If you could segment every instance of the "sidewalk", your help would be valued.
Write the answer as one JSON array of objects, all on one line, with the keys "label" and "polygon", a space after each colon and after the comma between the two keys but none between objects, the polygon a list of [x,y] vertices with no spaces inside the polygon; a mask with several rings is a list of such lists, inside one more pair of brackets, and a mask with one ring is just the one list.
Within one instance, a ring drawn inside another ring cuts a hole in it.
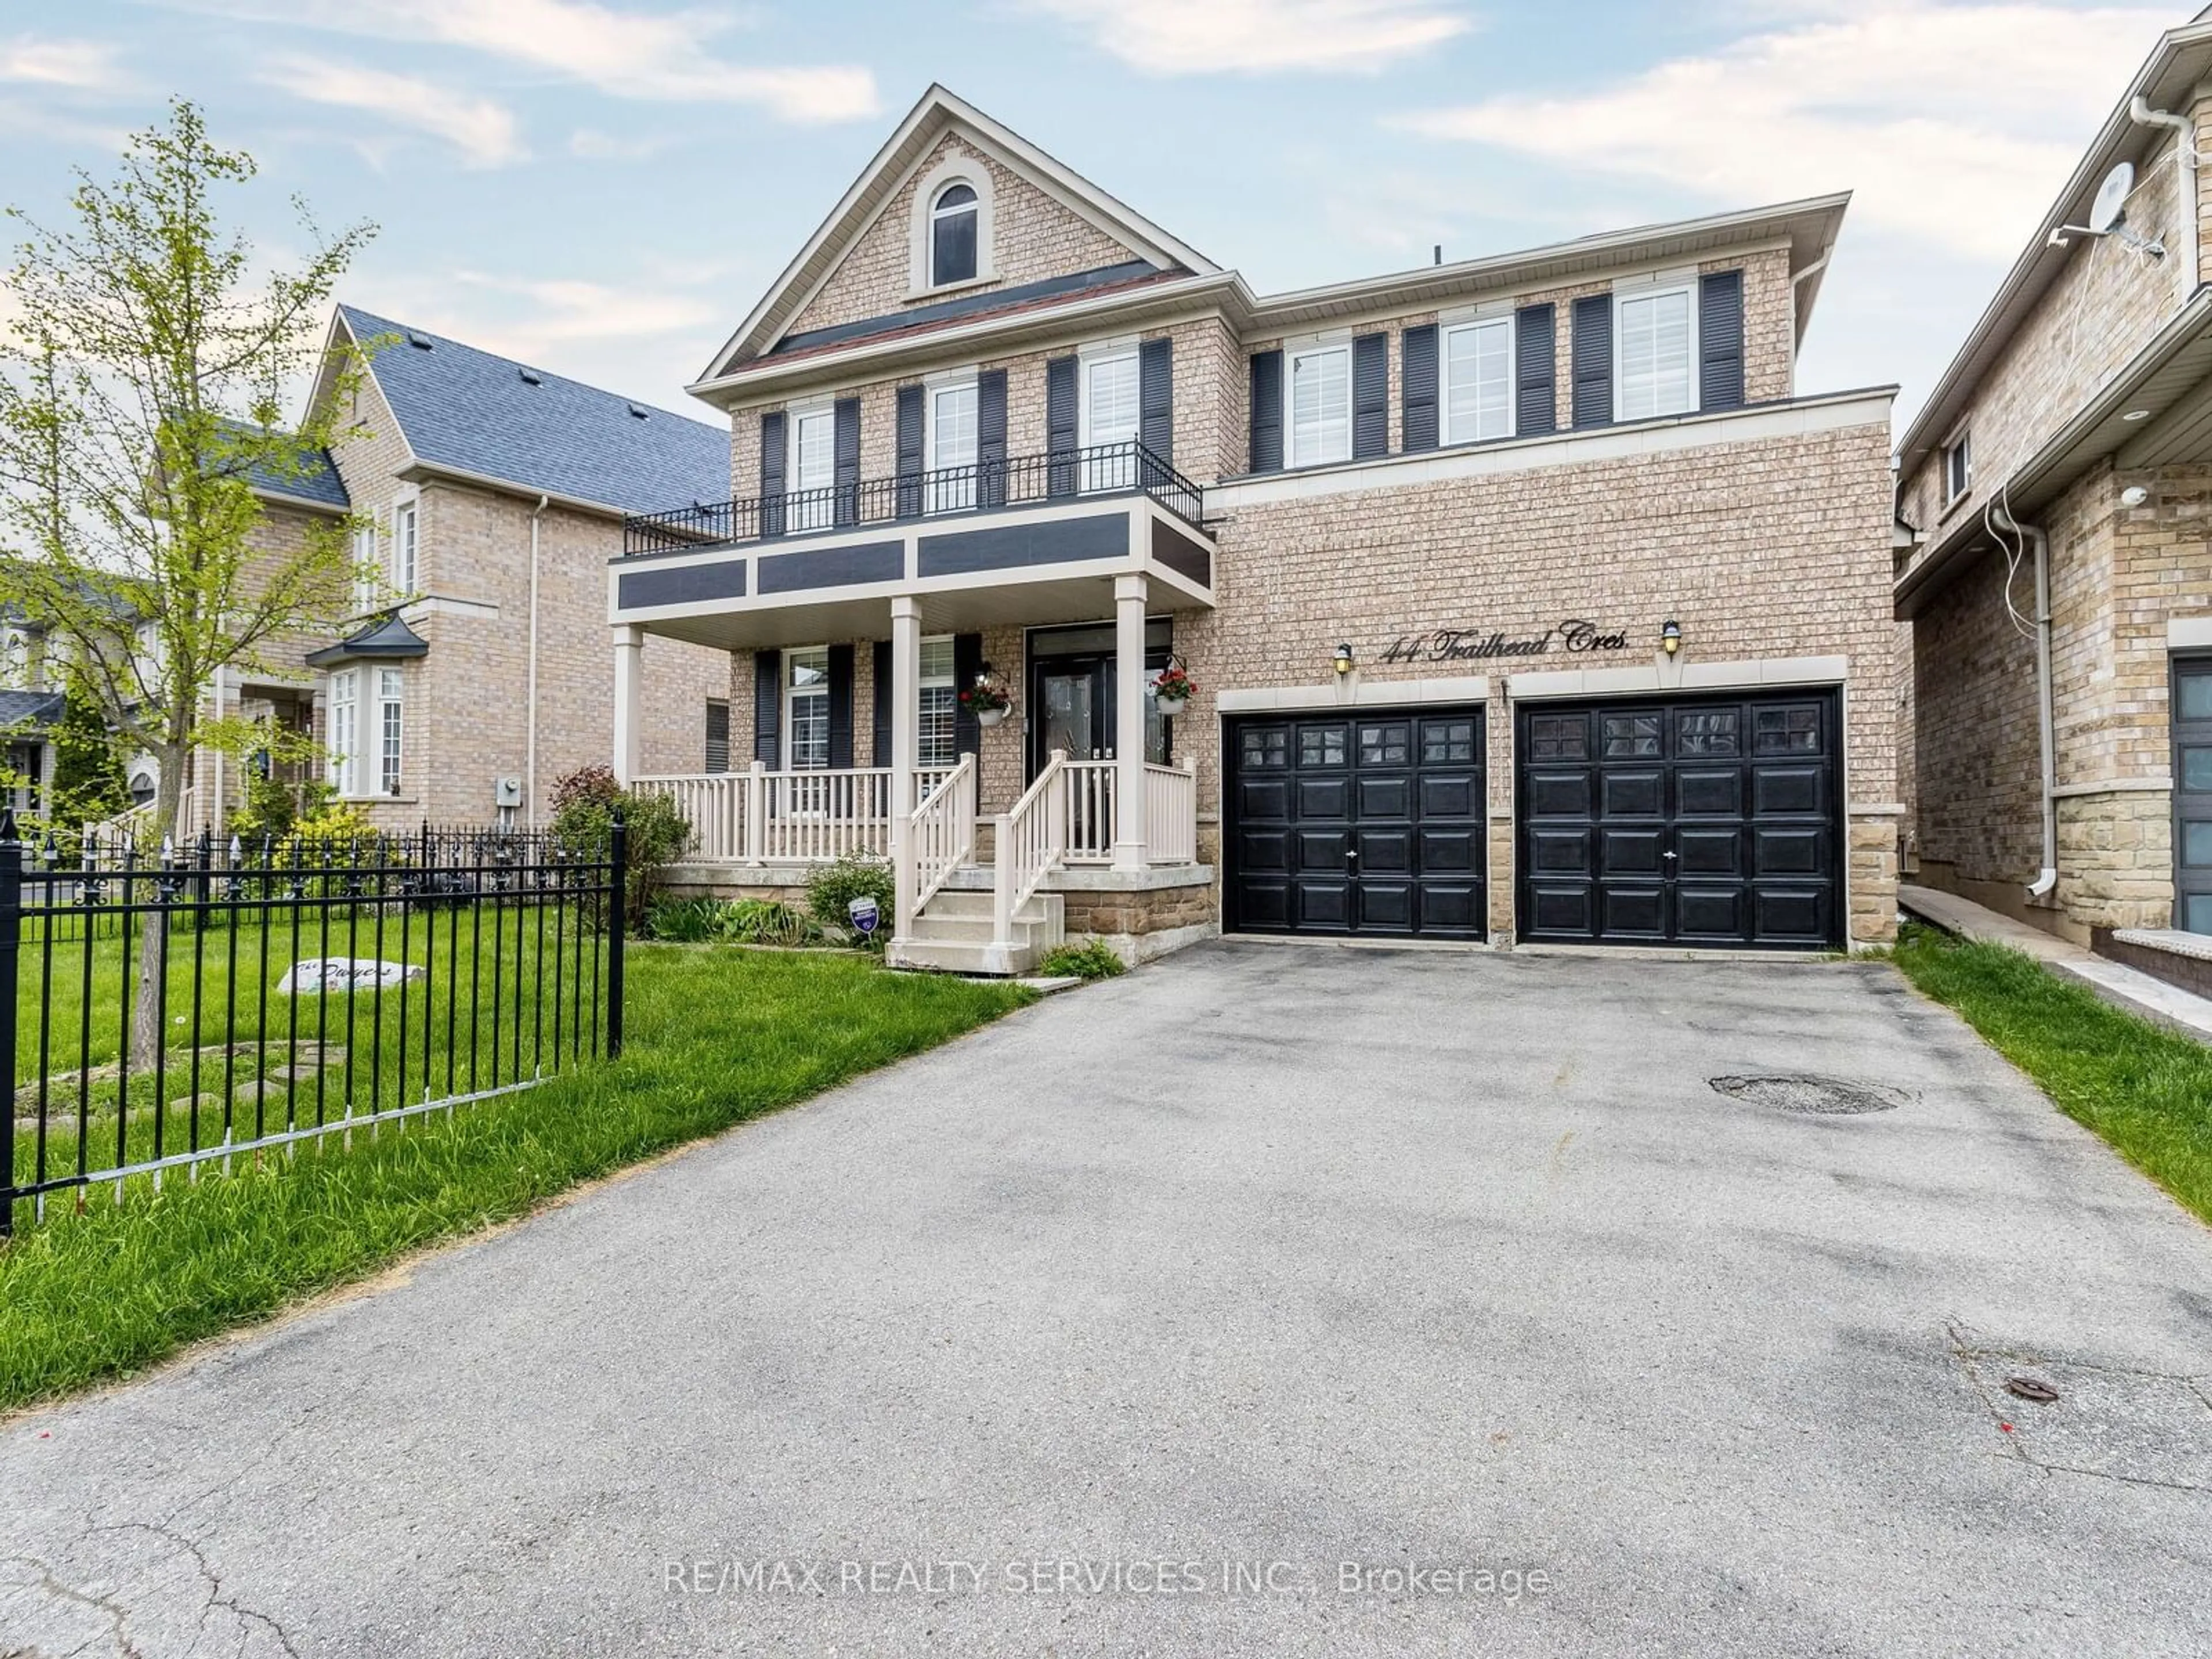
[{"label": "sidewalk", "polygon": [[2111,1005],[2212,1044],[2212,1001],[2141,971],[2100,957],[2087,949],[1953,894],[1908,884],[1899,887],[1899,902],[1905,909],[1948,931],[1972,940],[2008,946],[2036,958],[2053,971],[2080,981]]}]

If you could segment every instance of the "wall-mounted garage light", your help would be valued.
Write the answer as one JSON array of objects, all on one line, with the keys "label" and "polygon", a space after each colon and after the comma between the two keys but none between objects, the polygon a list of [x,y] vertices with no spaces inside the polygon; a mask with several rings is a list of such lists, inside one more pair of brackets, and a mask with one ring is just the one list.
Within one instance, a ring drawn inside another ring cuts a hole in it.
[{"label": "wall-mounted garage light", "polygon": [[1661,635],[1661,646],[1663,652],[1668,658],[1679,653],[1682,641],[1682,631],[1678,621],[1669,619],[1663,623]]},{"label": "wall-mounted garage light", "polygon": [[1352,647],[1348,643],[1340,643],[1336,648],[1333,660],[1334,671],[1338,676],[1342,677],[1353,672],[1356,663]]}]

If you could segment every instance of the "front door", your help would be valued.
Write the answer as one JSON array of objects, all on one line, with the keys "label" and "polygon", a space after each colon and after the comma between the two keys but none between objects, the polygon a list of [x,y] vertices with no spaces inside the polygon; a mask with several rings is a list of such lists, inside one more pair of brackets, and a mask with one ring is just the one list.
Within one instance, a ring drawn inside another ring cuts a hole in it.
[{"label": "front door", "polygon": [[[1035,714],[1030,723],[1030,776],[1041,770],[1053,749],[1065,750],[1070,760],[1109,760],[1116,757],[1116,664],[1111,654],[1040,657],[1032,660],[1030,705]],[[1169,746],[1164,722],[1149,696],[1146,700],[1146,760],[1166,764]],[[1147,679],[1166,668],[1166,653],[1148,653]]]},{"label": "front door", "polygon": [[2188,932],[2212,934],[2212,658],[2185,658],[2174,659],[2172,694],[2172,784],[2175,886],[2172,927]]}]

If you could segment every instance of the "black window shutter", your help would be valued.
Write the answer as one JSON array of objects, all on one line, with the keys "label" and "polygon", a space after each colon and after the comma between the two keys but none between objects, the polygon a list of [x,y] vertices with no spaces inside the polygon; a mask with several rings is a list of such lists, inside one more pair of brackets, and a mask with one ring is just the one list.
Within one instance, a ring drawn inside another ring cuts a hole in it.
[{"label": "black window shutter", "polygon": [[1352,343],[1353,405],[1353,455],[1356,459],[1379,457],[1389,453],[1388,410],[1389,337],[1380,332],[1356,337]]},{"label": "black window shutter", "polygon": [[755,757],[772,769],[781,766],[781,722],[782,684],[782,657],[780,650],[761,650],[755,653]]},{"label": "black window shutter", "polygon": [[1607,424],[1613,420],[1613,309],[1611,295],[1596,295],[1575,300],[1572,318],[1572,418],[1575,428]]},{"label": "black window shutter", "polygon": [[1049,496],[1066,496],[1076,494],[1077,470],[1074,459],[1079,447],[1079,420],[1078,361],[1072,356],[1048,360],[1046,365],[1046,426],[1048,458],[1047,491]]},{"label": "black window shutter", "polygon": [[1005,505],[1006,491],[1006,465],[1007,445],[1007,374],[1001,368],[980,372],[977,380],[978,438],[977,449],[979,505],[988,507]]},{"label": "black window shutter", "polygon": [[1742,273],[1739,269],[1706,274],[1700,279],[1698,301],[1699,364],[1699,408],[1706,410],[1741,408],[1746,401],[1743,331]]},{"label": "black window shutter", "polygon": [[958,694],[974,684],[982,671],[982,641],[981,634],[960,634],[954,637],[955,724],[956,751],[962,755],[976,754],[980,747],[981,726],[973,712],[957,702]]},{"label": "black window shutter", "polygon": [[781,535],[785,528],[786,432],[786,414],[780,410],[763,414],[761,423],[761,532],[766,536]]},{"label": "black window shutter", "polygon": [[1173,341],[1164,337],[1144,341],[1139,347],[1139,441],[1153,462],[1170,467],[1173,464]]},{"label": "black window shutter", "polygon": [[835,477],[836,487],[835,522],[841,526],[858,523],[860,452],[860,400],[857,398],[839,398],[835,405]]},{"label": "black window shutter", "polygon": [[1556,428],[1556,318],[1554,307],[1549,303],[1522,307],[1516,312],[1515,347],[1516,385],[1515,430],[1516,435],[1549,434]]},{"label": "black window shutter", "polygon": [[872,765],[880,768],[892,766],[892,642],[887,640],[873,642],[873,702]]},{"label": "black window shutter", "polygon": [[1438,393],[1439,329],[1433,324],[1404,329],[1401,335],[1401,445],[1406,453],[1435,449],[1439,442]]},{"label": "black window shutter", "polygon": [[711,698],[705,702],[705,741],[704,771],[709,774],[726,774],[730,769],[731,708],[727,700]]},{"label": "black window shutter", "polygon": [[1283,353],[1279,349],[1253,354],[1250,362],[1249,433],[1249,470],[1255,474],[1283,470]]},{"label": "black window shutter", "polygon": [[846,641],[827,647],[828,684],[828,762],[830,768],[849,769],[854,764],[854,706],[855,656],[854,644]]},{"label": "black window shutter", "polygon": [[919,384],[898,387],[896,397],[896,514],[901,517],[919,516],[921,507],[924,439],[924,388]]}]

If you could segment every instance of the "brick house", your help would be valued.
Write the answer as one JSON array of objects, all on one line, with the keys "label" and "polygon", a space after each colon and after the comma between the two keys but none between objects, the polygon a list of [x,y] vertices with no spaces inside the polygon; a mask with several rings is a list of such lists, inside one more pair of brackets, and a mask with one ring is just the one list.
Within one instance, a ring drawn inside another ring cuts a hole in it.
[{"label": "brick house", "polygon": [[[337,639],[291,640],[264,652],[266,668],[227,676],[215,696],[223,712],[270,717],[315,734],[330,755],[329,779],[379,827],[398,830],[422,822],[535,823],[558,776],[607,757],[613,738],[604,668],[604,566],[620,550],[624,513],[726,489],[727,440],[723,431],[349,307],[337,308],[331,333],[373,349],[344,441],[303,478],[261,482],[262,535],[273,548],[295,544],[308,521],[356,520],[356,564],[379,574],[357,592],[358,613]],[[653,732],[644,757],[660,769],[694,771],[726,764],[731,662],[725,652],[667,641],[645,653],[642,691]],[[220,756],[198,757],[187,821],[218,829],[240,793]]]},{"label": "brick house", "polygon": [[[950,966],[1017,968],[1063,933],[1097,934],[1141,957],[1207,933],[1819,950],[1881,942],[1894,925],[1899,776],[1887,389],[1800,397],[1793,368],[1847,198],[1814,199],[1267,296],[951,94],[932,88],[691,388],[731,418],[729,501],[670,500],[635,518],[610,573],[619,771],[684,800],[707,856],[686,878],[721,890],[784,888],[838,849],[890,851],[899,868],[894,958]],[[754,768],[730,779],[655,775],[638,657],[670,638],[738,654],[732,742]],[[1171,666],[1196,684],[1186,707],[1154,690]]]},{"label": "brick house", "polygon": [[1914,823],[1907,851],[1920,879],[2081,942],[2112,948],[2113,933],[2174,928],[2212,934],[2212,300],[2205,286],[2205,198],[2197,149],[2212,114],[2212,23],[2197,22],[2166,33],[2124,93],[1900,444],[1896,614],[1911,625],[1911,706],[1917,734]]}]

